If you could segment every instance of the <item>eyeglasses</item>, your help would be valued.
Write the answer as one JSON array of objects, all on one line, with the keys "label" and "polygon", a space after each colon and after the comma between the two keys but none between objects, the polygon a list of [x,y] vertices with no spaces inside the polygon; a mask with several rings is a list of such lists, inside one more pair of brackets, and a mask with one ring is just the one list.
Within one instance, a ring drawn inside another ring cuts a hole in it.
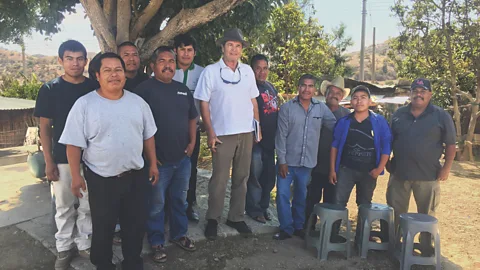
[{"label": "eyeglasses", "polygon": [[222,72],[223,68],[220,68],[220,75],[223,82],[223,83],[228,84],[236,85],[236,84],[240,83],[242,75],[241,76],[241,72],[240,69],[237,69],[239,73],[239,77],[238,81],[229,81],[224,79],[222,75]]},{"label": "eyeglasses", "polygon": [[419,90],[413,89],[415,90],[411,90],[411,92],[414,96],[415,95],[419,94],[423,96],[424,95],[429,92],[431,91],[425,90]]}]

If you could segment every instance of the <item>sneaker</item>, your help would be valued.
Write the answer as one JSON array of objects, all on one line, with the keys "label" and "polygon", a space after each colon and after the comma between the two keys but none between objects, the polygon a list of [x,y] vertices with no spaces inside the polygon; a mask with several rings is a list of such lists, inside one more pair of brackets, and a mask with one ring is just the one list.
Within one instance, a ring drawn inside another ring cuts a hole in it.
[{"label": "sneaker", "polygon": [[69,251],[64,251],[58,252],[57,258],[55,262],[55,270],[66,270],[70,267],[70,263],[73,257],[71,250],[67,250]]},{"label": "sneaker", "polygon": [[216,240],[217,236],[217,229],[218,223],[216,220],[212,219],[208,219],[208,222],[206,226],[205,233],[205,237],[209,240]]},{"label": "sneaker", "polygon": [[291,235],[284,231],[281,231],[279,232],[275,234],[274,233],[273,239],[276,240],[284,240],[292,237]]},{"label": "sneaker", "polygon": [[237,222],[233,222],[229,220],[227,220],[226,225],[237,230],[240,234],[240,235],[245,236],[251,235],[252,233],[251,229],[248,227],[244,221]]},{"label": "sneaker", "polygon": [[79,256],[86,259],[90,259],[90,248],[83,250],[79,250],[78,253]]},{"label": "sneaker", "polygon": [[189,206],[186,211],[186,214],[189,221],[195,222],[199,222],[199,216],[193,208],[192,206]]}]

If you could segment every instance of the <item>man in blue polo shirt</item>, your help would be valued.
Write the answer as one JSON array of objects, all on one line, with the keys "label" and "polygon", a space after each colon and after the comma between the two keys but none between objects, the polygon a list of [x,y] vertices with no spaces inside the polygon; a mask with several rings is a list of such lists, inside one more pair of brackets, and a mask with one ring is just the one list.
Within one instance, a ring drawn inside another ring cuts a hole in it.
[{"label": "man in blue polo shirt", "polygon": [[193,97],[189,89],[183,84],[173,80],[176,63],[173,48],[162,46],[155,51],[151,58],[151,67],[156,76],[140,84],[136,89],[136,93],[142,97],[150,106],[157,126],[159,130],[155,135],[157,162],[160,176],[158,184],[153,187],[149,220],[147,224],[148,240],[154,251],[153,260],[160,263],[165,262],[167,257],[164,247],[165,239],[165,198],[168,194],[168,200],[170,228],[170,241],[188,251],[195,251],[195,244],[186,236],[188,228],[188,220],[186,214],[187,204],[186,200],[189,183],[191,167],[190,157],[195,146],[197,118],[198,116]]}]

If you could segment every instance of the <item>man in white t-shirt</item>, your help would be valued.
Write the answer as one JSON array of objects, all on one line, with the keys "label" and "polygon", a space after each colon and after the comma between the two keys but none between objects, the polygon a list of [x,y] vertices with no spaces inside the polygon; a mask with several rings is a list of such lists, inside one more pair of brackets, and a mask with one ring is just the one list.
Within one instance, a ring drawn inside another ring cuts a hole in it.
[{"label": "man in white t-shirt", "polygon": [[[209,182],[209,190],[208,209],[206,214],[207,224],[204,235],[210,240],[216,239],[218,222],[223,212],[226,189],[230,174],[230,167],[233,161],[230,207],[226,224],[235,229],[242,235],[248,235],[252,233],[244,221],[244,217],[246,194],[246,185],[249,175],[253,142],[253,125],[254,119],[259,121],[258,107],[256,98],[259,94],[255,79],[254,73],[250,66],[239,62],[244,47],[248,46],[239,29],[232,29],[225,31],[224,36],[216,41],[217,45],[221,46],[223,55],[220,61],[206,67],[202,73],[194,94],[194,98],[200,100],[201,115],[208,135],[208,145],[212,152],[212,176]],[[259,141],[262,134],[259,130]]]},{"label": "man in white t-shirt", "polygon": [[[119,56],[113,53],[104,53],[94,64],[97,78],[100,84],[100,88],[85,95],[77,100],[68,115],[65,127],[59,142],[65,145],[72,178],[71,190],[75,196],[82,197],[88,183],[90,205],[93,228],[90,260],[99,269],[115,269],[112,259],[112,243],[116,221],[120,219],[123,257],[122,269],[135,270],[143,270],[143,261],[141,255],[142,246],[148,212],[147,201],[150,188],[149,177],[155,185],[158,180],[154,135],[157,130],[149,105],[139,96],[123,89],[125,82],[125,64]],[[85,162],[84,171],[85,179],[81,176],[80,167],[81,158]],[[150,165],[148,170],[144,169],[143,151]]]},{"label": "man in white t-shirt", "polygon": [[[177,65],[175,74],[173,80],[180,82],[187,86],[193,95],[200,76],[204,68],[194,63],[193,62],[197,49],[195,39],[187,34],[181,34],[174,38],[174,48],[176,55],[176,63]],[[187,217],[190,221],[199,222],[199,215],[194,211],[193,207],[196,203],[197,166],[200,147],[200,129],[198,124],[197,126],[196,143],[192,154],[190,158],[191,162],[191,175],[189,181],[189,189],[187,195],[187,200],[188,206],[186,211]],[[199,104],[198,100],[195,100],[195,105],[200,116]]]}]

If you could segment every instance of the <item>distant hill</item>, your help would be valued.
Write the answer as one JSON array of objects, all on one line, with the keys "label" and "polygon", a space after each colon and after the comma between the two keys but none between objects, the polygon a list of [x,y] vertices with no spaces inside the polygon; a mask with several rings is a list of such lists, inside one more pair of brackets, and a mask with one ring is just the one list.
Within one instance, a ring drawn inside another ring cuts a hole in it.
[{"label": "distant hill", "polygon": [[[45,82],[63,74],[63,69],[58,63],[58,56],[47,56],[39,54],[33,55],[26,55],[26,60],[27,74],[35,73],[40,81]],[[20,74],[22,71],[22,55],[20,52],[12,51],[2,48],[0,48],[0,74],[8,76],[21,77]],[[88,59],[92,59],[95,53],[88,52],[87,55]],[[85,70],[89,69],[87,64],[87,66]],[[87,75],[86,71],[84,75]]]},{"label": "distant hill", "polygon": [[[384,82],[393,81],[397,80],[397,76],[393,62],[388,58],[387,54],[390,49],[390,47],[387,40],[387,42],[376,44],[375,69],[376,76],[375,81],[380,83]],[[358,80],[360,71],[360,51],[347,54],[350,58],[347,64],[352,67],[354,71],[354,76],[351,78]],[[365,80],[372,81],[372,76],[371,72],[372,64],[372,60],[373,46],[368,46],[365,50],[365,58],[364,62],[365,66]]]}]

